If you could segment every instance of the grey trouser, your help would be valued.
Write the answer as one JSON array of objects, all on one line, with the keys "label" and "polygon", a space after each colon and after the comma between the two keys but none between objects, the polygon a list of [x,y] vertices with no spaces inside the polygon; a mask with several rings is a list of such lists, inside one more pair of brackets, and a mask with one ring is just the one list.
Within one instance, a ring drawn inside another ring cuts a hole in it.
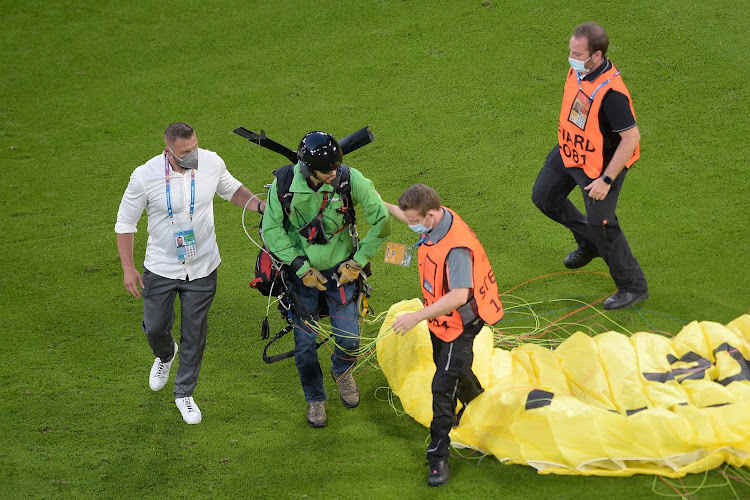
[{"label": "grey trouser", "polygon": [[200,370],[206,341],[208,312],[216,292],[217,278],[217,269],[206,277],[190,281],[186,280],[164,278],[144,268],[142,294],[144,311],[142,327],[154,355],[167,363],[174,355],[173,344],[174,340],[171,331],[175,318],[174,304],[176,295],[179,294],[181,310],[179,354],[179,361],[174,390],[175,398],[191,396],[197,384],[197,380]]}]

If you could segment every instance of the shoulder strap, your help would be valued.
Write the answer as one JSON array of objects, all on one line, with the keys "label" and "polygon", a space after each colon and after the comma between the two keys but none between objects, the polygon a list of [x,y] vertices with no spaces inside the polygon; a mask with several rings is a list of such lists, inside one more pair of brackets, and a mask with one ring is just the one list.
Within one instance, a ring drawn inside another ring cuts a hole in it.
[{"label": "shoulder strap", "polygon": [[340,167],[340,176],[338,184],[334,191],[341,196],[344,204],[341,212],[344,217],[345,222],[349,224],[355,224],[356,220],[356,213],[355,213],[353,200],[351,194],[351,175],[349,165],[342,164]]},{"label": "shoulder strap", "polygon": [[[342,210],[342,214],[346,223],[354,224],[356,220],[356,215],[353,200],[351,194],[351,173],[348,165],[342,164],[340,168],[340,175],[338,184],[333,190],[341,196],[344,203]],[[293,194],[290,190],[294,175],[294,165],[289,164],[273,171],[273,173],[277,180],[277,194],[283,210],[284,214],[286,220],[291,212],[291,205]]]},{"label": "shoulder strap", "polygon": [[290,188],[294,175],[294,165],[289,164],[273,171],[273,173],[277,180],[277,194],[284,213],[284,219],[287,220],[291,210],[291,204],[293,193],[290,192]]}]

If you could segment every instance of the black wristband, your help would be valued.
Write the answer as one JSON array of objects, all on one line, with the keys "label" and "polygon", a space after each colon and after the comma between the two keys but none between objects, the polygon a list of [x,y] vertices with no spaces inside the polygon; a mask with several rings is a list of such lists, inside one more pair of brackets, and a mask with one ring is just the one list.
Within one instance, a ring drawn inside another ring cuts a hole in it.
[{"label": "black wristband", "polygon": [[614,180],[606,175],[604,175],[603,174],[602,179],[607,185],[611,185],[613,181]]},{"label": "black wristband", "polygon": [[264,212],[261,208],[261,203],[259,202],[257,206],[257,212],[261,214],[262,216],[264,213]]}]

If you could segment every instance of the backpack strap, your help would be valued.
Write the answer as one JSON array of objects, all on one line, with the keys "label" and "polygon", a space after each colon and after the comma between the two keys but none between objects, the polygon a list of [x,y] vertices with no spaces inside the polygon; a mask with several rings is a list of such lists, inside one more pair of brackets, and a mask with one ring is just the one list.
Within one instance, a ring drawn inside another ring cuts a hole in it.
[{"label": "backpack strap", "polygon": [[[356,221],[356,214],[353,201],[351,194],[351,177],[349,165],[342,164],[340,167],[340,173],[337,184],[334,187],[334,192],[340,195],[344,205],[339,212],[343,215],[345,224],[354,224]],[[273,171],[273,173],[277,180],[277,194],[284,213],[284,219],[285,225],[291,212],[291,206],[293,195],[290,189],[294,176],[294,164],[289,164]]]},{"label": "backpack strap", "polygon": [[340,174],[337,185],[335,186],[334,191],[341,196],[344,205],[340,211],[344,218],[345,223],[350,224],[356,224],[356,214],[353,201],[351,194],[351,175],[349,165],[342,164],[340,167]]},{"label": "backpack strap", "polygon": [[288,164],[273,171],[273,173],[277,180],[277,194],[283,210],[284,216],[284,226],[291,212],[291,203],[293,194],[290,190],[294,175],[294,164]]}]

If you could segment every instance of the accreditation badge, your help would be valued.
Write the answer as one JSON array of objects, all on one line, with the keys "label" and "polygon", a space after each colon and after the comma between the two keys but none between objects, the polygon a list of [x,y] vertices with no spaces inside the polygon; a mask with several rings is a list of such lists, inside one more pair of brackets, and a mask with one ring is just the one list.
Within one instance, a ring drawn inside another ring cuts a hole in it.
[{"label": "accreditation badge", "polygon": [[177,260],[180,262],[193,259],[197,256],[197,250],[194,232],[192,227],[184,227],[174,232],[174,240],[176,248]]},{"label": "accreditation badge", "polygon": [[568,120],[584,131],[591,104],[591,100],[580,88],[573,102]]},{"label": "accreditation badge", "polygon": [[399,265],[405,267],[409,267],[412,261],[413,255],[415,250],[413,246],[402,243],[392,242],[387,242],[386,246],[384,262],[387,263]]}]

